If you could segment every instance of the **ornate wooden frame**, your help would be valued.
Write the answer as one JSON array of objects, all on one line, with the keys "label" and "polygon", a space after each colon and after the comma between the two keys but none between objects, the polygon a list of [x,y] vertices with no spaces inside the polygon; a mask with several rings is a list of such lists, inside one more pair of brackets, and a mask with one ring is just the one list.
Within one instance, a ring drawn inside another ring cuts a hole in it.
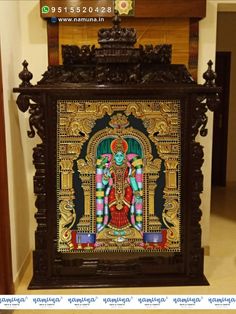
[{"label": "ornate wooden frame", "polygon": [[[96,49],[88,46],[79,47],[69,46],[63,47],[63,54],[64,64],[60,66],[50,66],[36,86],[31,85],[32,74],[27,69],[27,62],[23,63],[24,68],[20,75],[22,82],[19,88],[15,88],[14,92],[20,93],[17,100],[17,104],[20,110],[24,112],[28,111],[30,115],[28,136],[32,138],[37,134],[42,142],[35,147],[33,153],[33,160],[36,170],[34,178],[34,191],[37,197],[35,204],[38,210],[35,216],[37,223],[37,229],[35,233],[36,246],[33,257],[34,273],[29,289],[48,288],[150,286],[191,285],[204,285],[208,284],[203,272],[203,250],[201,246],[201,229],[200,225],[201,213],[200,206],[201,202],[200,197],[203,187],[203,177],[201,169],[204,159],[203,147],[195,140],[199,132],[201,136],[207,136],[207,109],[214,110],[218,102],[218,95],[219,89],[214,85],[215,75],[211,68],[213,63],[208,62],[208,69],[204,75],[206,81],[204,85],[197,85],[183,65],[170,65],[171,53],[171,45],[135,48],[133,46],[136,40],[136,33],[134,29],[120,28],[120,20],[116,15],[113,28],[100,30],[98,35],[101,48]],[[56,185],[56,163],[57,100],[119,100],[121,94],[123,99],[135,100],[140,99],[149,100],[176,99],[180,101],[181,107],[181,200],[182,231],[181,236],[181,252],[164,252],[149,253],[144,255],[121,253],[94,255],[79,255],[57,252],[56,210],[57,206]]]}]

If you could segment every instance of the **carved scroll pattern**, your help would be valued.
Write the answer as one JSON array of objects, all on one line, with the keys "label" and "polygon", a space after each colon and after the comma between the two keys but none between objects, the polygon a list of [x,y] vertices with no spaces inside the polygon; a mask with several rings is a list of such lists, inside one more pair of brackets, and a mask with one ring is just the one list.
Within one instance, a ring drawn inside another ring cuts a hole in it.
[{"label": "carved scroll pattern", "polygon": [[190,157],[191,164],[189,168],[191,169],[189,176],[192,180],[191,209],[191,235],[190,233],[191,241],[190,240],[191,245],[189,249],[191,258],[190,263],[190,275],[194,277],[203,270],[198,268],[201,267],[201,260],[203,253],[201,247],[201,228],[200,223],[202,212],[200,208],[201,202],[200,194],[202,193],[203,189],[203,175],[201,169],[204,161],[203,157],[204,157],[203,147],[196,140],[197,135],[206,136],[208,131],[206,127],[207,126],[208,118],[206,114],[208,109],[215,110],[219,103],[219,98],[218,94],[214,94],[198,95],[193,95],[191,100],[192,104],[191,115],[192,115],[191,122],[192,128],[190,150],[191,148],[191,159]]}]

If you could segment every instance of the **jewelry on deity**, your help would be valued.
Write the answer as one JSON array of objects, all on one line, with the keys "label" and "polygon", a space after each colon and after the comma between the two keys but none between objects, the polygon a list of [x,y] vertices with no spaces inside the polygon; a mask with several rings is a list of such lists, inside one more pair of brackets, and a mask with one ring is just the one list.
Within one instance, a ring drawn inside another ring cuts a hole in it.
[{"label": "jewelry on deity", "polygon": [[110,175],[104,174],[103,177],[104,180],[107,181],[108,181],[110,177],[108,176]]},{"label": "jewelry on deity", "polygon": [[135,196],[136,197],[140,197],[141,196],[140,191],[137,190],[133,192]]}]

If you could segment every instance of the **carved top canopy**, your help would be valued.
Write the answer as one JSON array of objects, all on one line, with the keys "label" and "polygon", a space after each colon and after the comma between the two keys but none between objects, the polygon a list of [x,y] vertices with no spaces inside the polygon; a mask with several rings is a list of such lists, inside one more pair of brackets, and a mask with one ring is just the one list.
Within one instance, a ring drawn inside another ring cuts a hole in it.
[{"label": "carved top canopy", "polygon": [[[42,87],[50,85],[54,86],[66,83],[74,84],[107,85],[112,85],[116,84],[123,85],[139,85],[174,84],[185,84],[193,86],[197,84],[196,83],[184,65],[171,64],[171,53],[172,49],[171,45],[139,45],[139,48],[135,47],[136,39],[136,30],[133,28],[124,28],[120,26],[121,21],[120,17],[116,14],[113,20],[113,26],[110,28],[103,28],[98,31],[98,42],[100,47],[96,48],[95,45],[84,45],[80,46],[72,45],[62,45],[62,51],[63,65],[57,65],[49,66],[42,79],[38,82],[37,86]],[[26,60],[23,64],[23,71],[19,74],[22,81],[19,87],[31,87],[32,74],[28,70]],[[204,75],[206,81],[205,86],[213,88],[215,75],[211,68],[212,63]]]}]

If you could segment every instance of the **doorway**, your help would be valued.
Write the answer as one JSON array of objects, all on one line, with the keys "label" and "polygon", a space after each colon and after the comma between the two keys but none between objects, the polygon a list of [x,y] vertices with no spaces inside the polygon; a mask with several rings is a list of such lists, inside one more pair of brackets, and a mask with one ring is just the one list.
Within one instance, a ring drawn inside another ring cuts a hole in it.
[{"label": "doorway", "polygon": [[222,92],[220,95],[220,104],[219,109],[215,111],[214,115],[213,134],[212,175],[212,186],[226,186],[226,175],[227,163],[228,123],[229,106],[230,88],[230,80],[231,58],[231,52],[225,52],[216,51],[216,70],[217,76],[216,81],[216,85],[222,87]]},{"label": "doorway", "polygon": [[233,7],[227,7],[233,11],[224,12],[218,12],[217,23],[217,37],[216,48],[217,52],[216,59],[216,70],[218,75],[217,84],[223,88],[223,92],[221,96],[221,104],[218,112],[215,114],[213,142],[214,142],[212,166],[212,181],[213,185],[224,186],[228,185],[232,183],[236,183],[236,149],[235,132],[236,110],[236,48],[236,40],[235,36],[232,36],[232,31],[236,29],[236,13]]}]

